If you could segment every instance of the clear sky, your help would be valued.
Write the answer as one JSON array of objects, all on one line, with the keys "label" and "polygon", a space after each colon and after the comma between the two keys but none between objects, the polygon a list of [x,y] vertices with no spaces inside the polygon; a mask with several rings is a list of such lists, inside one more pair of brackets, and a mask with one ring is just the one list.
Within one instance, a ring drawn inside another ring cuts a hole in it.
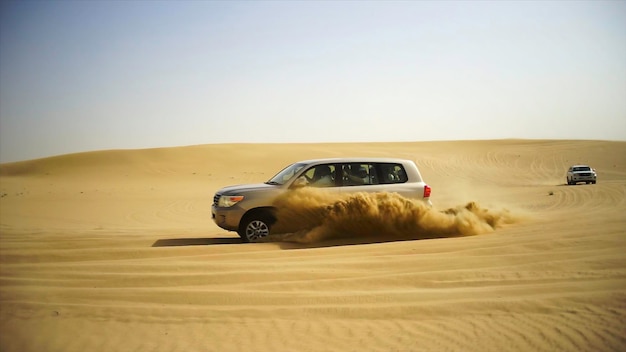
[{"label": "clear sky", "polygon": [[5,1],[0,2],[0,163],[89,150],[161,147],[230,142],[308,142],[409,141],[522,138],[626,140],[626,1],[342,1]]}]

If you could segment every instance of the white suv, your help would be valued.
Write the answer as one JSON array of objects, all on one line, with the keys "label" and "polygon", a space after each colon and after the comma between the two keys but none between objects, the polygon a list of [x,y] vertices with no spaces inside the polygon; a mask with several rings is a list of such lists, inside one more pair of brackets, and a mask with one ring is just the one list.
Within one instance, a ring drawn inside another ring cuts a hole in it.
[{"label": "white suv", "polygon": [[212,212],[213,219],[218,226],[228,231],[237,231],[244,242],[255,242],[270,234],[271,229],[276,220],[273,202],[277,196],[295,188],[306,187],[331,187],[338,192],[394,192],[408,198],[421,200],[431,205],[430,199],[431,189],[423,180],[414,162],[409,160],[385,158],[335,158],[300,161],[289,165],[265,183],[224,187],[217,191],[213,199]]},{"label": "white suv", "polygon": [[597,178],[596,171],[587,165],[574,165],[569,168],[567,174],[567,185],[574,185],[579,182],[584,182],[587,184],[591,183],[595,185]]}]

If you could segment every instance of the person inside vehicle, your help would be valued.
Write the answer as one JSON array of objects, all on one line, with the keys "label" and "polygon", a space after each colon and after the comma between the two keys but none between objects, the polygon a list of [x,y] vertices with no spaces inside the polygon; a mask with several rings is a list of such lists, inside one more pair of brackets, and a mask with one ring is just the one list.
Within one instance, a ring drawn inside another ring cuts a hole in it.
[{"label": "person inside vehicle", "polygon": [[369,183],[369,178],[368,173],[364,165],[353,164],[346,167],[344,167],[343,171],[344,179],[348,181],[348,184],[353,185],[360,185]]},{"label": "person inside vehicle", "polygon": [[315,168],[313,177],[309,180],[311,185],[317,187],[322,187],[331,186],[335,183],[332,178],[332,173],[330,167],[327,165],[320,165]]}]

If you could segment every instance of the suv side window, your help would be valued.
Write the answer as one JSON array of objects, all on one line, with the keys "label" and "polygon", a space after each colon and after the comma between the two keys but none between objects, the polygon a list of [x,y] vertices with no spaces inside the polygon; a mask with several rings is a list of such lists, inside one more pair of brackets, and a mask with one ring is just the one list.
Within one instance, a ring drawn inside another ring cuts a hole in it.
[{"label": "suv side window", "polygon": [[335,186],[335,165],[331,164],[321,164],[313,167],[307,170],[303,175],[307,180],[309,186],[318,187],[331,187]]},{"label": "suv side window", "polygon": [[386,163],[384,164],[379,164],[379,167],[381,175],[381,183],[386,184],[400,183],[404,183],[408,181],[407,175],[402,165],[400,164],[390,164]]},{"label": "suv side window", "polygon": [[341,170],[342,180],[341,185],[344,186],[370,185],[379,183],[379,179],[377,170],[375,164],[365,163],[347,163],[341,165]]}]

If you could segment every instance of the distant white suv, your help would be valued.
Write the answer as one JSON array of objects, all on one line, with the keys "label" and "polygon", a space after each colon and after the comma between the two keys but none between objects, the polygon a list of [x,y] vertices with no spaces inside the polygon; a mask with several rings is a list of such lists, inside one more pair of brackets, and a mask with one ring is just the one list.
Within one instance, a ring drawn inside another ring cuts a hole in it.
[{"label": "distant white suv", "polygon": [[584,182],[587,184],[591,183],[595,185],[597,178],[596,171],[587,165],[574,165],[569,168],[567,174],[567,185],[574,185],[580,182]]},{"label": "distant white suv", "polygon": [[409,160],[385,158],[335,158],[300,161],[289,165],[265,183],[225,187],[217,191],[213,199],[212,212],[213,219],[218,226],[228,231],[237,231],[244,242],[255,242],[269,235],[272,227],[276,220],[276,210],[273,205],[274,199],[285,192],[302,187],[317,187],[330,188],[341,193],[350,192],[394,192],[408,198],[421,200],[431,205],[430,199],[431,189],[423,180],[415,163]]}]

